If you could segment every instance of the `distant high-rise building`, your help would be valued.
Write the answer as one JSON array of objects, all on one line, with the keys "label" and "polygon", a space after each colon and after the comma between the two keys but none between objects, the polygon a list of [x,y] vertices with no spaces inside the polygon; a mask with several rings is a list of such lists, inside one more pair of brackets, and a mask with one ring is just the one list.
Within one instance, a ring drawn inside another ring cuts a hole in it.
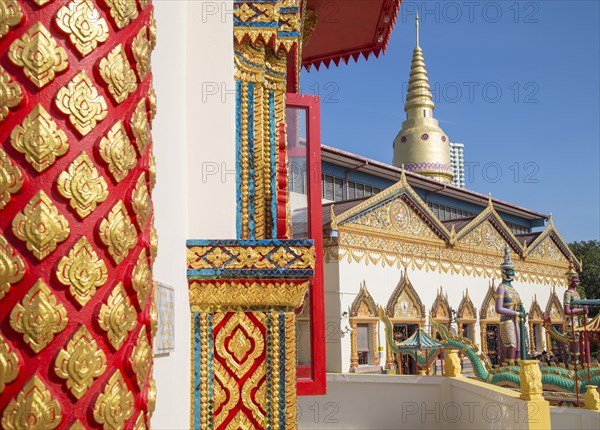
[{"label": "distant high-rise building", "polygon": [[454,143],[450,142],[450,158],[453,171],[453,175],[452,184],[461,188],[465,188],[464,160],[464,144],[460,143]]}]

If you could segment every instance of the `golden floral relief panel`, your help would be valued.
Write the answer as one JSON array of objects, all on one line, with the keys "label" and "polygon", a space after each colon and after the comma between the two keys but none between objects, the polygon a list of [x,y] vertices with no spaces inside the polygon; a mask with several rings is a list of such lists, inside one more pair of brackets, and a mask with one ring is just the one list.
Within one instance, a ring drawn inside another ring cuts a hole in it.
[{"label": "golden floral relief panel", "polygon": [[17,164],[0,148],[0,210],[2,210],[9,202],[13,194],[17,193],[21,188],[23,184],[23,176]]},{"label": "golden floral relief panel", "polygon": [[41,279],[36,282],[19,303],[14,306],[10,314],[10,326],[17,332],[23,334],[23,339],[31,348],[36,353],[38,353],[50,344],[56,334],[60,333],[66,328],[68,321],[66,309],[64,307],[44,282]]},{"label": "golden floral relief panel", "polygon": [[137,156],[134,148],[129,138],[124,125],[119,119],[108,132],[106,136],[102,138],[99,148],[99,152],[102,159],[107,163],[109,172],[117,183],[123,180],[128,174],[137,164]]},{"label": "golden floral relief panel", "polygon": [[150,52],[151,54],[150,42],[147,36],[147,28],[144,26],[138,33],[133,40],[131,44],[131,50],[136,63],[136,69],[140,82],[145,80],[150,70]]},{"label": "golden floral relief panel", "polygon": [[137,244],[137,232],[132,222],[123,202],[119,200],[112,209],[106,218],[102,220],[99,229],[99,234],[102,241],[107,247],[108,251],[114,262],[118,264],[126,258],[131,249]]},{"label": "golden floral relief panel", "polygon": [[22,21],[23,15],[22,11],[17,0],[4,0],[0,2],[0,40],[9,32],[12,27],[16,27]]},{"label": "golden floral relief panel", "polygon": [[0,235],[0,300],[8,293],[11,286],[19,282],[22,278],[25,272],[25,264],[23,260],[16,250],[11,246],[4,236]]},{"label": "golden floral relief panel", "polygon": [[80,54],[84,57],[89,54],[100,44],[106,41],[109,35],[109,30],[106,21],[102,17],[92,1],[93,0],[73,0],[68,4],[59,9],[56,15],[56,24],[63,32],[69,36],[69,40]]},{"label": "golden floral relief panel", "polygon": [[105,0],[106,5],[110,8],[110,14],[118,28],[121,29],[130,23],[130,22],[138,17],[138,12],[135,0]]},{"label": "golden floral relief panel", "polygon": [[98,318],[100,328],[106,332],[109,341],[116,351],[122,346],[130,331],[135,328],[137,320],[137,313],[130,300],[121,282],[119,282],[112,291],[106,302],[101,306]]},{"label": "golden floral relief panel", "polygon": [[13,64],[23,69],[24,74],[37,88],[41,88],[55,79],[57,73],[65,71],[68,67],[68,63],[66,51],[59,45],[49,31],[40,22],[36,22],[20,38],[15,40],[11,45],[8,51],[8,57]]},{"label": "golden floral relief panel", "polygon": [[69,200],[69,205],[74,209],[81,219],[86,217],[93,212],[97,205],[106,200],[108,196],[108,187],[105,180],[95,167],[95,164],[84,151],[68,166],[67,170],[62,172],[57,179],[57,188],[59,192],[64,198]]},{"label": "golden floral relief panel", "polygon": [[[23,95],[21,87],[4,68],[0,65],[0,122],[7,118],[10,109],[17,107],[20,103],[23,97]],[[0,2],[0,20],[2,13],[1,11],[2,7],[2,2]]]},{"label": "golden floral relief panel", "polygon": [[94,406],[93,415],[96,422],[101,425],[104,430],[108,430],[123,429],[126,421],[133,415],[134,409],[134,397],[127,385],[120,370],[116,370],[106,385],[104,390],[98,397]]},{"label": "golden floral relief panel", "polygon": [[137,89],[137,85],[136,78],[122,45],[118,44],[107,56],[101,60],[99,67],[100,74],[107,86],[110,94],[117,103],[121,103],[127,99],[127,97]]},{"label": "golden floral relief panel", "polygon": [[3,392],[6,385],[12,382],[17,378],[19,371],[19,361],[18,357],[4,337],[0,334],[0,393]]},{"label": "golden floral relief panel", "polygon": [[21,124],[16,126],[12,131],[10,137],[12,146],[19,152],[24,155],[25,159],[37,172],[41,172],[54,164],[57,158],[66,154],[69,148],[66,134],[60,129],[50,115],[41,104],[37,104],[32,110],[24,119]]}]

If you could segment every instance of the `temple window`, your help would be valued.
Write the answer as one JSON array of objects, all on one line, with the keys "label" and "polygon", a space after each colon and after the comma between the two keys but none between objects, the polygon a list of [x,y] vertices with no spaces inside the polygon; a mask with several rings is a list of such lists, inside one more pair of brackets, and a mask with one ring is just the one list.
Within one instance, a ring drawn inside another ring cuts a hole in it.
[{"label": "temple window", "polygon": [[[378,346],[377,327],[379,320],[377,310],[378,308],[373,299],[368,291],[365,280],[363,281],[358,294],[350,308],[349,320],[351,328],[351,372],[360,366],[379,366],[379,357]],[[378,368],[377,372],[381,371]]]},{"label": "temple window", "polygon": [[475,324],[477,320],[477,312],[469,296],[468,289],[460,302],[457,314],[457,320],[460,334],[475,343]]},{"label": "temple window", "polygon": [[500,345],[499,328],[500,318],[495,309],[495,291],[496,289],[494,281],[489,286],[487,293],[483,301],[480,316],[481,349],[483,353],[487,355],[493,365],[499,365],[499,343]]}]

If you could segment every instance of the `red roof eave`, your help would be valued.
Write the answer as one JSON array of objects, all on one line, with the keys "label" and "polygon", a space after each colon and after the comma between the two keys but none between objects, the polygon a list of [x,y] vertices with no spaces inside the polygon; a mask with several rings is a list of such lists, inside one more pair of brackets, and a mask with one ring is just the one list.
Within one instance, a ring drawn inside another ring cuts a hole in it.
[{"label": "red roof eave", "polygon": [[385,53],[394,26],[402,0],[308,0],[307,8],[317,12],[317,23],[302,53],[302,64],[308,71],[313,66],[318,70],[323,63],[328,68],[332,61],[337,65],[342,61],[347,64],[352,57],[356,62],[362,55],[366,60],[373,53],[377,58],[381,52]]}]

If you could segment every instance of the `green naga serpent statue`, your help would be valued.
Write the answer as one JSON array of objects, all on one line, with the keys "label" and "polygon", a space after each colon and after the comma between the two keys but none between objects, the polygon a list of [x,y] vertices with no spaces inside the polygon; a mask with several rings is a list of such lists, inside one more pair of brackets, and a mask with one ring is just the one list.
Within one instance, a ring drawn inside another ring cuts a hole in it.
[{"label": "green naga serpent statue", "polygon": [[[518,388],[520,385],[519,366],[513,365],[502,366],[494,369],[486,355],[479,351],[479,347],[469,339],[455,335],[445,326],[432,321],[432,327],[441,336],[438,342],[443,345],[443,349],[460,351],[470,360],[475,374],[479,380],[499,386]],[[576,380],[579,393],[585,392],[586,385],[600,385],[600,367],[593,367],[589,369],[585,368],[577,372],[577,379],[574,371],[560,367],[542,367],[542,382],[544,390],[576,393]],[[414,349],[400,348],[393,339],[393,325],[381,306],[379,312],[380,321],[384,322],[387,345],[395,354],[410,354],[414,356]],[[417,362],[420,367],[429,366],[434,362],[440,350],[428,350],[426,356],[417,355]]]}]

